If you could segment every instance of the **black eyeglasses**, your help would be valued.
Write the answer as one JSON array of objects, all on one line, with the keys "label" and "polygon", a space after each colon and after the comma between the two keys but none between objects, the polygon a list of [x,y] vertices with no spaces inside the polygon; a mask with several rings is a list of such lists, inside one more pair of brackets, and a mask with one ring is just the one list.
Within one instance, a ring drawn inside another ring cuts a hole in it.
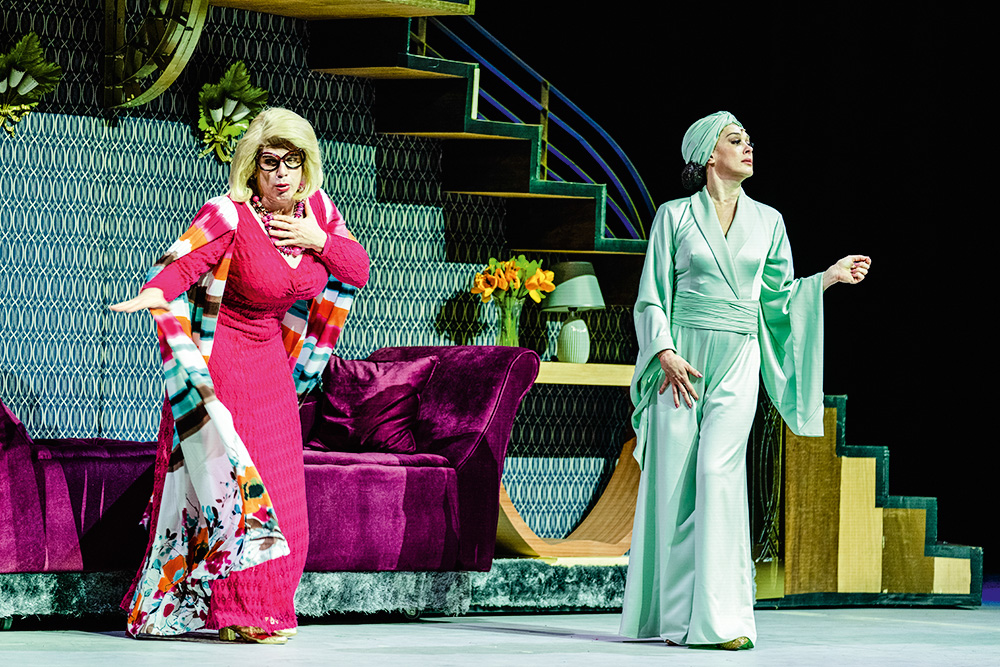
[{"label": "black eyeglasses", "polygon": [[287,152],[282,158],[273,153],[262,151],[258,153],[257,160],[257,165],[260,170],[268,172],[274,171],[278,168],[279,164],[283,162],[288,169],[293,170],[300,168],[303,164],[305,159],[305,154],[302,149],[298,149]]}]

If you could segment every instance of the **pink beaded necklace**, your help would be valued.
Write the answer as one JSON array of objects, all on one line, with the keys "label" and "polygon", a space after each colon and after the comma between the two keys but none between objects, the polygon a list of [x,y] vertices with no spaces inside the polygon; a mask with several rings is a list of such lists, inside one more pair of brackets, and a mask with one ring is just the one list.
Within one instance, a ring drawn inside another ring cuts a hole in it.
[{"label": "pink beaded necklace", "polygon": [[[254,195],[251,199],[251,205],[260,217],[265,229],[269,233],[271,226],[270,224],[274,216],[273,212],[267,210],[262,203],[258,195]],[[276,249],[282,253],[291,256],[300,256],[304,251],[303,247],[296,246],[279,246],[275,245]],[[295,203],[293,214],[293,218],[299,218],[304,217],[305,202],[301,200]],[[268,234],[274,244],[278,240]]]}]

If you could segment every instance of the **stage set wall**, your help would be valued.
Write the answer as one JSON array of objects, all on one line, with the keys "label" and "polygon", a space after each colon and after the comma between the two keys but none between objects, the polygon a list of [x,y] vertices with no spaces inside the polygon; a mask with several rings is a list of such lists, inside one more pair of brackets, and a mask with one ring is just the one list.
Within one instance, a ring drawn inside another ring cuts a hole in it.
[{"label": "stage set wall", "polygon": [[[38,33],[47,58],[63,67],[62,83],[17,125],[14,137],[0,132],[0,299],[0,396],[36,438],[83,437],[154,440],[163,392],[153,320],[144,314],[114,314],[107,306],[135,295],[149,266],[187,226],[204,200],[227,191],[228,167],[199,154],[203,147],[196,131],[197,95],[203,83],[215,83],[236,59],[247,64],[253,84],[269,91],[269,104],[295,110],[312,122],[319,138],[325,172],[324,185],[372,259],[371,281],[359,294],[336,352],[344,358],[363,358],[381,346],[490,344],[497,338],[493,306],[468,293],[473,274],[490,257],[510,252],[503,238],[504,200],[443,194],[439,182],[441,146],[436,140],[376,135],[372,114],[375,87],[367,80],[313,73],[306,62],[308,36],[305,21],[212,6],[197,49],[186,69],[165,94],[138,109],[109,112],[102,107],[103,0],[6,0],[0,10],[0,52],[6,52],[27,31]],[[529,392],[516,421],[502,481],[528,524],[541,536],[561,537],[573,528],[610,475],[622,443],[630,437],[628,396],[625,389],[538,385]],[[587,315],[594,336],[592,362],[631,363],[636,359],[630,307],[613,306]],[[551,359],[559,323],[530,303],[525,307],[522,342]],[[137,25],[146,4],[140,2],[131,25]]]}]

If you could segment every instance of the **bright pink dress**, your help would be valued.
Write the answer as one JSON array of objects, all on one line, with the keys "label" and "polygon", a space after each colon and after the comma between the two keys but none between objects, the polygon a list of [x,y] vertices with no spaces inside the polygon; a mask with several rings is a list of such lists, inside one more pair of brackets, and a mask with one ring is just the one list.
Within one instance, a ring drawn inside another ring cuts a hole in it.
[{"label": "bright pink dress", "polygon": [[[294,595],[304,568],[309,542],[303,460],[303,447],[296,394],[281,334],[281,319],[297,300],[314,298],[326,286],[329,274],[344,282],[361,288],[368,280],[369,258],[359,243],[344,236],[346,227],[335,207],[331,219],[319,221],[329,236],[322,253],[306,252],[294,270],[281,255],[245,203],[237,204],[239,219],[237,229],[174,261],[143,287],[160,287],[168,301],[178,296],[218,262],[235,236],[235,244],[208,366],[217,396],[233,415],[234,423],[270,495],[280,527],[291,552],[289,556],[274,559],[213,582],[207,628],[214,629],[234,625],[259,627],[271,631],[296,627]],[[152,516],[156,518],[166,465],[173,438],[171,418],[169,428],[161,427]],[[323,210],[318,201],[309,203],[312,211]]]}]

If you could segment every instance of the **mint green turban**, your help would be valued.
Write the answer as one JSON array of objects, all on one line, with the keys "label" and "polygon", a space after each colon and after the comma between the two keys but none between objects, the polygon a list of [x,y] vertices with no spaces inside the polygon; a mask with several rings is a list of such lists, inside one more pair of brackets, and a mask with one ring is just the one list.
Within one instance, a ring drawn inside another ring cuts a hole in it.
[{"label": "mint green turban", "polygon": [[720,111],[698,120],[689,127],[682,140],[682,156],[686,163],[693,162],[703,166],[706,164],[717,143],[721,131],[729,124],[738,124],[742,129],[742,125],[730,112]]}]

